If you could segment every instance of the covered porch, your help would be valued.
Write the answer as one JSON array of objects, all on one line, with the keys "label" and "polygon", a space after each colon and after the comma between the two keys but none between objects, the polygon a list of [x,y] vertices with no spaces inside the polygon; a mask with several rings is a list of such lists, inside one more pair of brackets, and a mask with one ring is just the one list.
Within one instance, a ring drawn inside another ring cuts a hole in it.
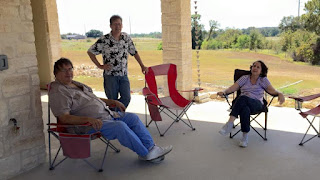
[{"label": "covered porch", "polygon": [[[218,132],[228,117],[228,106],[226,102],[218,101],[211,101],[203,104],[194,104],[190,109],[188,114],[196,130],[193,131],[180,122],[176,124],[168,131],[164,137],[160,137],[153,123],[149,129],[156,143],[161,146],[169,145],[173,145],[173,150],[162,163],[154,164],[138,160],[137,155],[128,149],[120,145],[117,141],[113,141],[114,145],[121,149],[121,153],[116,153],[111,150],[109,151],[103,172],[99,173],[80,160],[74,160],[68,159],[60,165],[54,170],[50,172],[48,163],[43,164],[27,172],[13,178],[14,180],[25,179],[137,179],[141,180],[156,179],[217,179],[221,180],[234,179],[257,179],[262,180],[279,179],[283,180],[304,179],[319,179],[320,151],[320,142],[318,138],[314,139],[302,146],[298,145],[302,137],[308,126],[307,122],[299,116],[297,111],[293,108],[277,107],[269,107],[268,130],[267,135],[269,141],[265,141],[257,135],[254,131],[250,131],[249,136],[249,144],[247,148],[238,147],[239,135],[232,139],[221,136]],[[140,95],[133,95],[131,103],[127,111],[137,113],[144,123],[144,97]],[[97,140],[92,143],[92,163],[99,163],[103,150],[103,144]],[[42,102],[44,124],[47,124],[47,94],[43,91],[41,96]],[[160,124],[160,128],[169,124],[171,120],[166,119]],[[98,96],[103,97],[103,93],[96,92]],[[58,148],[58,144],[54,143],[54,148]],[[48,144],[46,131],[46,145]]]}]

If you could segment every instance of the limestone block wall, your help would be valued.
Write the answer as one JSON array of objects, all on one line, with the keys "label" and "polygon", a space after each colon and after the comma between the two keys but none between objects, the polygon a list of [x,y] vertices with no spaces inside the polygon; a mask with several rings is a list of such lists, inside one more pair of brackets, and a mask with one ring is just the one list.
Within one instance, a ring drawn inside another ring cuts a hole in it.
[{"label": "limestone block wall", "polygon": [[38,62],[40,81],[40,87],[44,89],[48,83],[54,80],[53,71],[53,63],[61,57],[61,42],[59,26],[57,10],[57,5],[55,0],[31,0],[32,10],[34,15],[33,19],[34,27],[35,41],[37,54],[36,54]]},{"label": "limestone block wall", "polygon": [[[192,88],[192,61],[191,26],[191,5],[190,0],[161,0],[162,22],[162,30],[163,52],[163,63],[171,63],[176,64],[178,69],[177,88],[180,90],[188,90]],[[184,94],[184,97],[190,98],[191,94]]]},{"label": "limestone block wall", "polygon": [[[0,179],[7,179],[22,172],[27,171],[45,161],[45,149],[40,92],[38,70],[36,54],[34,30],[32,19],[32,10],[30,0],[0,0],[0,54],[7,55],[8,59],[9,69],[0,71]],[[15,118],[20,129],[15,132],[13,122],[9,119]]]}]

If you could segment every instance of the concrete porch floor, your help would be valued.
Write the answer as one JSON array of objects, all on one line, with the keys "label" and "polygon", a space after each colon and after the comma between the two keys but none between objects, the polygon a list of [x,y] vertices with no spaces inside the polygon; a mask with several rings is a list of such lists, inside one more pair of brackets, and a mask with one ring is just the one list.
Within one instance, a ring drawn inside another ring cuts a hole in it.
[{"label": "concrete porch floor", "polygon": [[[297,111],[293,108],[269,107],[268,129],[267,136],[269,141],[265,141],[261,138],[252,130],[249,134],[249,144],[247,148],[239,148],[238,143],[241,134],[232,139],[221,136],[218,132],[222,125],[228,118],[228,106],[226,102],[212,101],[202,104],[195,104],[189,109],[188,115],[197,130],[193,131],[181,122],[174,124],[164,137],[160,137],[154,124],[148,128],[156,143],[161,146],[169,145],[173,145],[173,151],[167,155],[165,160],[159,164],[154,164],[138,160],[137,155],[128,149],[122,146],[116,141],[112,141],[122,152],[116,153],[110,149],[104,166],[104,171],[100,173],[91,168],[84,161],[68,159],[50,172],[48,163],[43,164],[35,168],[30,171],[17,176],[11,179],[17,180],[22,179],[93,179],[97,180],[102,179],[136,179],[142,180],[159,179],[192,180],[201,179],[230,180],[234,179],[243,180],[253,179],[264,180],[299,180],[303,179],[312,180],[318,180],[320,177],[319,173],[320,161],[320,139],[316,138],[307,143],[303,147],[298,145],[302,138],[308,126],[307,121],[301,118]],[[127,111],[137,113],[144,123],[144,98],[140,95],[132,95],[132,99]],[[98,141],[93,141],[92,146],[92,154],[91,161],[96,164],[100,162],[104,145]],[[47,97],[43,91],[42,99],[44,123],[47,124]],[[167,127],[171,120],[166,118],[160,124],[160,128]],[[46,145],[48,145],[46,129],[47,131],[47,125],[44,129],[46,140]],[[54,143],[54,148],[58,148],[58,143]],[[96,93],[103,98],[103,93]]]}]

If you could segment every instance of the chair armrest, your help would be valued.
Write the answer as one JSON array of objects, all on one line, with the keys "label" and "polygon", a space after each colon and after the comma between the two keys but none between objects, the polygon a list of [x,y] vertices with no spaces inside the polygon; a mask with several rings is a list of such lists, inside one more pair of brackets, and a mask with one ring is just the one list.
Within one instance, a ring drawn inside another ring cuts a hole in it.
[{"label": "chair armrest", "polygon": [[320,93],[318,94],[311,95],[307,96],[299,97],[290,96],[289,98],[293,99],[297,101],[304,102],[305,101],[309,101],[317,98],[320,97]]},{"label": "chair armrest", "polygon": [[144,87],[142,91],[142,94],[146,97],[146,101],[151,104],[156,105],[162,105],[162,103],[157,96],[153,93],[152,93],[148,87]]},{"label": "chair armrest", "polygon": [[65,127],[80,126],[91,126],[91,123],[87,123],[78,125],[62,124],[56,123],[49,123],[46,125],[53,126]]},{"label": "chair armrest", "polygon": [[311,95],[307,96],[299,97],[290,96],[289,98],[294,99],[295,101],[295,109],[300,110],[302,108],[302,104],[303,102],[312,100],[317,98],[320,97],[320,93],[318,94]]},{"label": "chair armrest", "polygon": [[194,88],[196,89],[188,90],[183,90],[179,92],[193,92],[205,90],[202,88]]},{"label": "chair armrest", "polygon": [[193,92],[194,93],[194,97],[197,96],[198,96],[198,92],[203,90],[203,88],[196,88],[192,90],[183,90],[179,92]]},{"label": "chair armrest", "polygon": [[66,131],[67,128],[78,127],[88,127],[93,125],[90,123],[81,124],[77,125],[66,124],[54,123],[48,123],[47,125],[49,126],[48,131],[60,133],[69,133],[67,132]]},{"label": "chair armrest", "polygon": [[142,94],[145,96],[154,95],[150,90],[148,87],[144,87],[142,90]]}]

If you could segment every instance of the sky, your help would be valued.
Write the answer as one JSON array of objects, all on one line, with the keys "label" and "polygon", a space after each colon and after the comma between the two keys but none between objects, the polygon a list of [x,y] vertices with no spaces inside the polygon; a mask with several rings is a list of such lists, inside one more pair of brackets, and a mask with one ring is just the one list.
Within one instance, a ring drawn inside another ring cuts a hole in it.
[{"label": "sky", "polygon": [[[140,33],[161,32],[161,0],[56,0],[58,10],[60,33],[63,34],[71,32],[72,33],[84,34],[93,28],[101,31],[105,34],[110,32],[109,20],[112,15],[117,14],[121,16],[123,20],[123,31],[129,33]],[[284,16],[298,16],[299,0],[197,0],[197,10],[201,17],[200,23],[204,25],[206,30],[209,30],[209,20],[214,20],[218,21],[220,29],[231,28],[264,27],[277,27]],[[304,3],[309,0],[300,0],[300,15],[304,13]],[[191,0],[191,14],[194,14],[194,0]]]}]

